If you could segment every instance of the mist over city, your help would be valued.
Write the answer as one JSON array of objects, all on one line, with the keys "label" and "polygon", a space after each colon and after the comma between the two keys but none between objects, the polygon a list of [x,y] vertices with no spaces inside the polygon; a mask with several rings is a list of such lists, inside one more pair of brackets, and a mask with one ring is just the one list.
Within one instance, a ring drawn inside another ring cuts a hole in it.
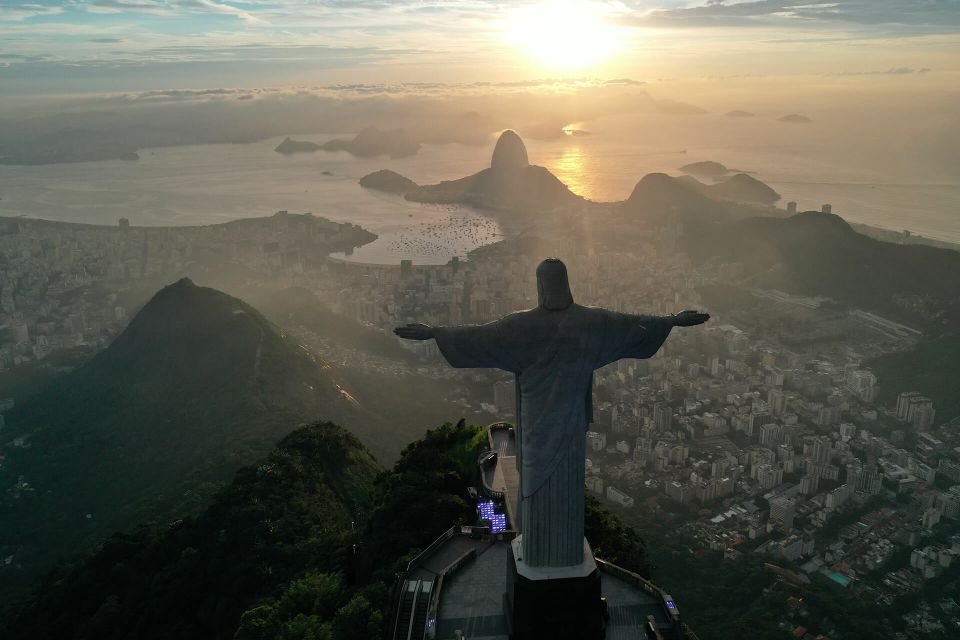
[{"label": "mist over city", "polygon": [[960,1],[862,0],[810,3],[751,0],[308,1],[303,0],[38,0],[0,5],[0,636],[5,638],[450,639],[947,639],[960,632]]}]

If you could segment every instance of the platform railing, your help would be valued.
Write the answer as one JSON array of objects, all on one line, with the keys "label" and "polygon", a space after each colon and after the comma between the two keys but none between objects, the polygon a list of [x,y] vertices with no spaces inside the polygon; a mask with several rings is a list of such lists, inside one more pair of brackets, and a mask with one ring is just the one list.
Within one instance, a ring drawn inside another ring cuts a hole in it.
[{"label": "platform railing", "polygon": [[457,533],[458,528],[457,526],[453,526],[444,532],[422,551],[409,562],[406,568],[406,572],[408,572],[423,559],[433,553],[438,547],[451,538]]}]

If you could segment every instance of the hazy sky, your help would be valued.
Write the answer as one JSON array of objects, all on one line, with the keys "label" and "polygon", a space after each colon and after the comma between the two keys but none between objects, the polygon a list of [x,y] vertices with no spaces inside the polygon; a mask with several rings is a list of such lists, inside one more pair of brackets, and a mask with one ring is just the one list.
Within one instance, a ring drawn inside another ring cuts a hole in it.
[{"label": "hazy sky", "polygon": [[197,87],[313,85],[350,82],[499,81],[549,77],[699,78],[717,76],[872,74],[884,76],[960,72],[960,0],[838,0],[833,2],[761,0],[668,0],[493,2],[482,0],[105,0],[0,0],[0,94],[58,93]]}]

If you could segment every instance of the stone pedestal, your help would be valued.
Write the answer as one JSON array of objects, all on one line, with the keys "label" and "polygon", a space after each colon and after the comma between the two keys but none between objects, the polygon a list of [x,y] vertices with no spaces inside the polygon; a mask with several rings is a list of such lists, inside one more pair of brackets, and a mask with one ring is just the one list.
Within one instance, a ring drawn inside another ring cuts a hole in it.
[{"label": "stone pedestal", "polygon": [[564,567],[530,567],[524,563],[522,555],[522,535],[513,541],[507,569],[507,591],[504,597],[505,612],[510,630],[510,640],[540,640],[547,638],[554,640],[603,640],[605,633],[605,607],[602,599],[600,574],[588,543],[584,539],[584,561],[579,565]]}]

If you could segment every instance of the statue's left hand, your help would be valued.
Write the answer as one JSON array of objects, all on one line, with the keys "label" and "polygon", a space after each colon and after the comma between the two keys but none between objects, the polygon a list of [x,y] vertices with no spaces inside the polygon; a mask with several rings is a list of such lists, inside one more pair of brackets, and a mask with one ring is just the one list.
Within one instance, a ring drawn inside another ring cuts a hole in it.
[{"label": "statue's left hand", "polygon": [[673,316],[673,320],[674,326],[687,327],[703,324],[710,319],[711,315],[694,310],[685,310]]},{"label": "statue's left hand", "polygon": [[394,334],[402,338],[413,340],[426,340],[434,337],[434,333],[433,328],[428,325],[418,323],[394,328]]}]

